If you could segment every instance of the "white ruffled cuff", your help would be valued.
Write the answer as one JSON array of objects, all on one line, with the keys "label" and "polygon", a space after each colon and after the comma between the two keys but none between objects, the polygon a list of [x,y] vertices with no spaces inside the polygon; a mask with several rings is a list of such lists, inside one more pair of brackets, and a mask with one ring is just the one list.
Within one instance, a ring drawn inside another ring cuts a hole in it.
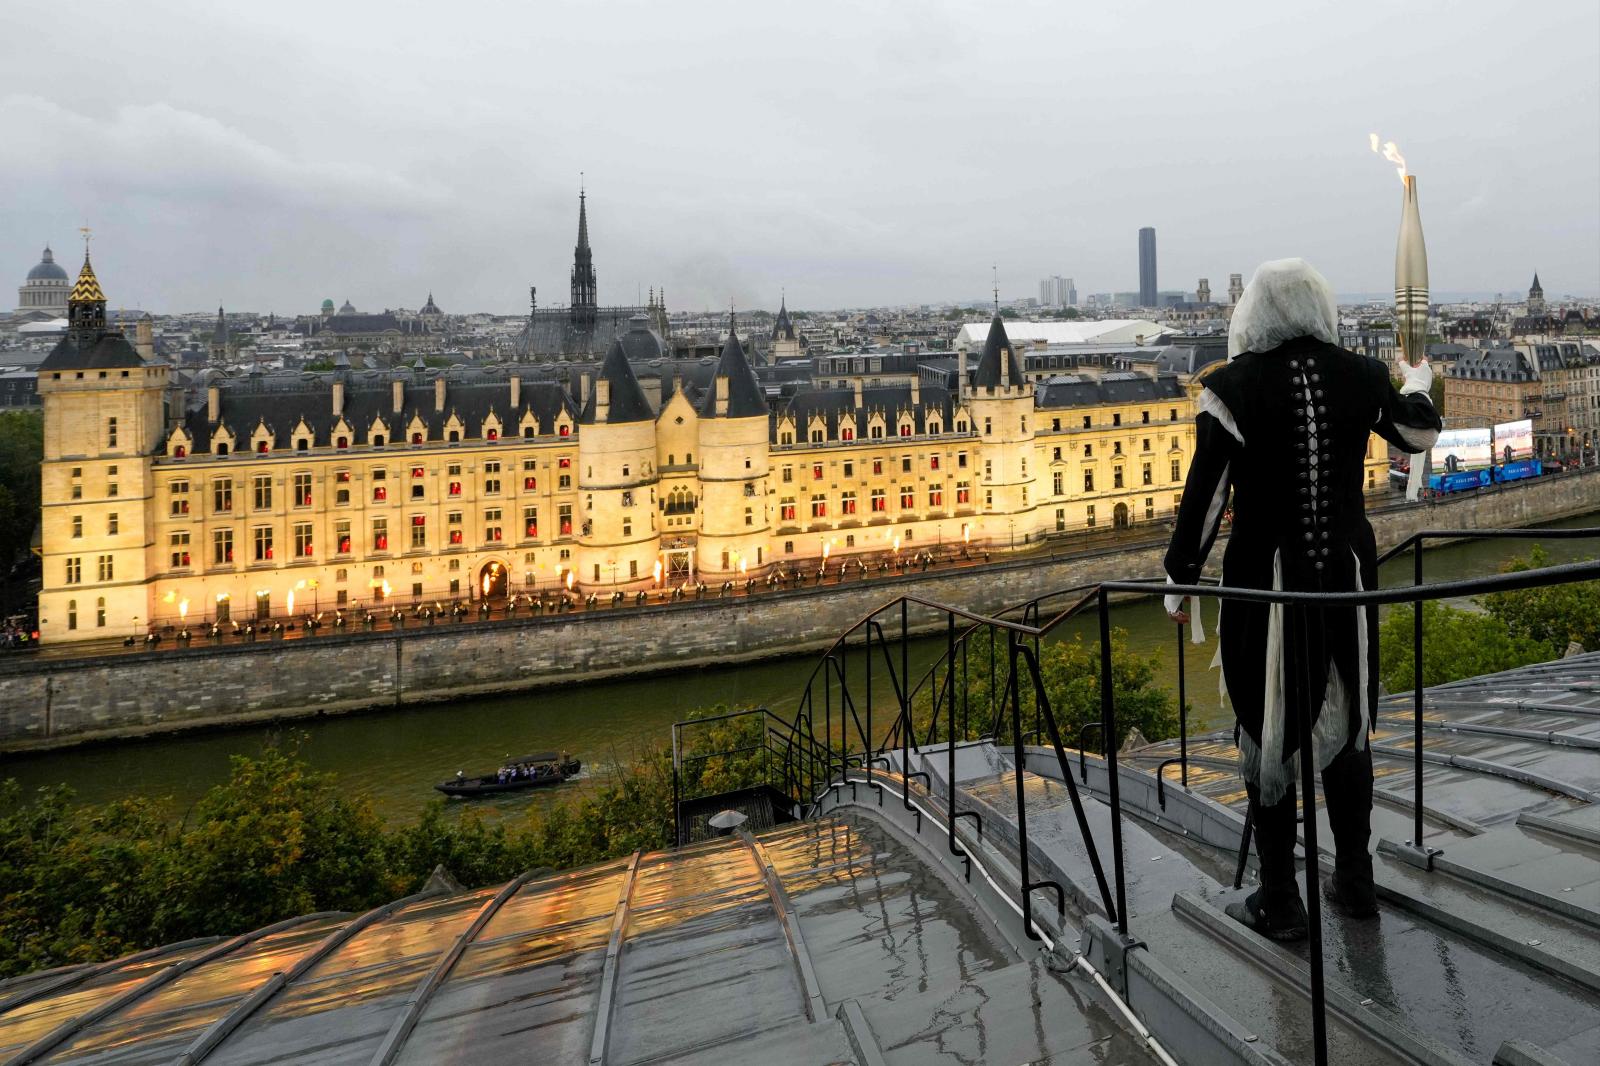
[{"label": "white ruffled cuff", "polygon": [[[1201,610],[1198,597],[1194,597],[1190,612],[1191,642],[1196,644],[1204,643],[1205,639]],[[1185,597],[1181,595],[1166,595],[1163,600],[1163,606],[1169,615],[1182,609]],[[1177,584],[1169,573],[1167,577],[1167,584]]]}]

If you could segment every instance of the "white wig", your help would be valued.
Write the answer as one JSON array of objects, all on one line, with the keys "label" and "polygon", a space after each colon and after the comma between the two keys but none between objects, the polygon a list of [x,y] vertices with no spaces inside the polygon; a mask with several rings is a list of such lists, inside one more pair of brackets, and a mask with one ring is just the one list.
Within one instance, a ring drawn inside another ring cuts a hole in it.
[{"label": "white wig", "polygon": [[1232,316],[1229,331],[1228,358],[1232,359],[1244,352],[1265,353],[1294,338],[1308,336],[1333,344],[1338,344],[1337,311],[1333,289],[1327,280],[1304,259],[1290,258],[1266,262],[1259,267],[1241,296]]}]

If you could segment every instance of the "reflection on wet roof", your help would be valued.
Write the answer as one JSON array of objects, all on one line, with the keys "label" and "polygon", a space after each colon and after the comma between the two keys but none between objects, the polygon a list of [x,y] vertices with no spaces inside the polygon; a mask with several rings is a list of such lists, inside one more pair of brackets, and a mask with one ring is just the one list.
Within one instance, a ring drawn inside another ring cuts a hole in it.
[{"label": "reflection on wet roof", "polygon": [[[1025,1036],[1018,1061],[1060,1048],[1038,1042],[1040,1002],[1071,1003],[1066,993],[1017,995],[1014,1004],[975,1020],[985,979],[1037,985],[1060,980],[1023,962],[966,897],[888,829],[857,816],[839,815],[780,827],[758,839],[744,835],[483,890],[409,898],[367,915],[313,915],[238,938],[215,940],[0,985],[0,1055],[52,1063],[428,1063],[470,1061],[612,1062],[863,1062],[838,1006],[849,998],[906,1043],[905,1054],[957,1031],[982,1040],[981,1026],[1024,1019],[1013,1027]],[[1073,1047],[1104,1043],[1120,1035],[1103,1011],[1091,1011],[1068,1028]],[[957,994],[973,999],[973,1009],[936,1007]],[[185,964],[190,968],[156,986],[151,980]]]}]

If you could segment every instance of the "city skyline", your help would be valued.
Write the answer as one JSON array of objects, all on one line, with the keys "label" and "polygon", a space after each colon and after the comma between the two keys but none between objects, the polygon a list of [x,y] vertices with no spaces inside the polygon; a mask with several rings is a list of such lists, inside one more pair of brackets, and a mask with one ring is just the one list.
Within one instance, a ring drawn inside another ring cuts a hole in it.
[{"label": "city skyline", "polygon": [[[523,311],[530,283],[553,296],[566,290],[580,179],[588,186],[600,302],[626,302],[656,284],[674,308],[775,307],[784,289],[793,308],[941,303],[982,291],[995,262],[1006,298],[1023,299],[1043,276],[1071,273],[1081,294],[1138,290],[1134,235],[1145,224],[1161,230],[1167,288],[1185,289],[1288,253],[1311,258],[1343,293],[1383,293],[1392,261],[1400,183],[1365,144],[1373,128],[1396,140],[1417,173],[1438,291],[1520,294],[1537,270],[1555,297],[1600,293],[1600,147],[1569,134],[1574,117],[1600,108],[1590,51],[1600,17],[1588,4],[1547,4],[1506,22],[1492,5],[1460,5],[1418,40],[1414,64],[1351,63],[1361,41],[1394,33],[1411,12],[1349,6],[1284,26],[1258,10],[1223,21],[1181,9],[1164,13],[1163,29],[1192,46],[1151,61],[1126,15],[1101,11],[1084,20],[1046,9],[1013,12],[1031,28],[978,91],[938,62],[951,46],[993,31],[993,13],[941,7],[912,25],[869,11],[822,12],[798,28],[737,9],[697,16],[653,10],[539,17],[470,6],[431,30],[430,54],[410,78],[393,78],[391,60],[414,29],[366,9],[294,8],[268,19],[168,2],[137,12],[90,2],[75,15],[144,62],[92,66],[63,81],[78,46],[43,10],[20,11],[21,32],[36,44],[0,77],[0,112],[12,133],[0,151],[0,174],[14,192],[0,213],[0,250],[22,271],[48,242],[65,261],[77,226],[95,227],[97,265],[120,279],[126,305],[173,311],[228,305],[308,313],[325,297],[369,308],[419,303],[430,290],[447,310]],[[1431,91],[1439,66],[1457,64],[1487,35],[1498,41],[1494,81],[1455,81],[1448,101]],[[1094,84],[1125,85],[1107,108],[1080,111],[1068,127],[1039,126],[1033,101],[1080,98]],[[1304,75],[1269,98],[1248,92],[1251,65],[1227,58],[1271,55]],[[1061,42],[1089,40],[1069,68],[1057,61]],[[687,66],[670,57],[688,48],[721,60]]]}]

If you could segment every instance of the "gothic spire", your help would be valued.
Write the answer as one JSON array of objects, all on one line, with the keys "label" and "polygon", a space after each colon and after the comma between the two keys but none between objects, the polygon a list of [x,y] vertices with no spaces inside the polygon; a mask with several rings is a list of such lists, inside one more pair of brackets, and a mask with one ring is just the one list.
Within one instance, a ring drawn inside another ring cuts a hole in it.
[{"label": "gothic spire", "polygon": [[586,209],[586,192],[580,188],[580,210],[578,235],[571,281],[572,296],[570,314],[571,326],[579,332],[588,333],[594,330],[597,314],[597,286],[589,240]]}]

